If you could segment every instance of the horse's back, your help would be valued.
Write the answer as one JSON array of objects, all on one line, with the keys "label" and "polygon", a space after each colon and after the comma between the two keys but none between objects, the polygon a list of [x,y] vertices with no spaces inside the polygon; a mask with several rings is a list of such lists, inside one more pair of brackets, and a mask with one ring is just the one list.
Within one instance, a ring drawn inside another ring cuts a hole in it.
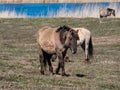
[{"label": "horse's back", "polygon": [[79,36],[83,36],[84,37],[92,35],[91,34],[91,33],[88,29],[84,28],[74,28],[74,30],[79,30],[78,33]]},{"label": "horse's back", "polygon": [[100,15],[105,16],[107,15],[107,9],[104,9],[100,10]]},{"label": "horse's back", "polygon": [[54,53],[55,49],[55,44],[54,43],[55,39],[54,41],[55,37],[54,36],[56,29],[57,28],[45,27],[41,29],[38,31],[38,43],[44,51],[51,53]]},{"label": "horse's back", "polygon": [[75,30],[79,30],[78,33],[81,34],[85,35],[87,32],[87,34],[91,34],[91,33],[88,29],[84,28],[72,28]]},{"label": "horse's back", "polygon": [[88,41],[89,41],[90,37],[91,37],[91,33],[88,29],[84,28],[73,28],[74,30],[78,30],[78,32],[79,40],[77,41],[78,45],[80,44],[81,45],[85,40]]},{"label": "horse's back", "polygon": [[[54,32],[55,32],[56,29],[51,27],[44,27],[40,29],[39,29],[38,33],[39,37],[44,37],[42,36],[50,35]],[[45,36],[44,38],[46,38]]]}]

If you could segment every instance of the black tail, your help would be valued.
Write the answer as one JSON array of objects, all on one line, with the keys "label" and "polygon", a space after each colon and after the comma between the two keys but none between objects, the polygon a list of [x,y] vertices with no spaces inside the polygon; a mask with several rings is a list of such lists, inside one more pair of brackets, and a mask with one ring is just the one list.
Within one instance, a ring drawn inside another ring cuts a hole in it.
[{"label": "black tail", "polygon": [[93,46],[92,41],[92,37],[90,37],[89,46],[89,53],[88,51],[89,55],[90,58],[93,57]]}]

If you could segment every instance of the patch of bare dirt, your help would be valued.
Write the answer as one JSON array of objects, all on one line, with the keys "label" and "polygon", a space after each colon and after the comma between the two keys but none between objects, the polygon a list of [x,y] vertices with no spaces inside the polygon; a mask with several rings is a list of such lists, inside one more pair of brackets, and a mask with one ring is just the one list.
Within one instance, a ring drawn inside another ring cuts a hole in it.
[{"label": "patch of bare dirt", "polygon": [[32,64],[30,62],[24,59],[22,60],[17,61],[21,64],[26,64],[24,65],[28,64]]},{"label": "patch of bare dirt", "polygon": [[28,69],[33,69],[34,68],[31,64],[31,62],[24,59],[22,60],[20,60],[17,62],[24,65],[23,68]]},{"label": "patch of bare dirt", "polygon": [[100,37],[93,37],[93,41],[94,45],[105,45],[116,44],[120,43],[120,36],[104,36]]}]

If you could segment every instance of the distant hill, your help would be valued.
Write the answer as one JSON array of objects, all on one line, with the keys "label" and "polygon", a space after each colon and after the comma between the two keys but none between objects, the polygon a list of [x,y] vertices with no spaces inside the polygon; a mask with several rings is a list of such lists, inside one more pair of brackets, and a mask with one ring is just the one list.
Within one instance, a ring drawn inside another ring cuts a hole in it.
[{"label": "distant hill", "polygon": [[0,0],[0,3],[77,3],[90,2],[120,2],[120,0]]}]

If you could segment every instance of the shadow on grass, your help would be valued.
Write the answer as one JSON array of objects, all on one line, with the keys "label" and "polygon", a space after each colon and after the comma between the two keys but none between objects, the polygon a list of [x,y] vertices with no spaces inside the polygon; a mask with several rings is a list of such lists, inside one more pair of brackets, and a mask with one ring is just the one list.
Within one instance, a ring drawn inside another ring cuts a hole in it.
[{"label": "shadow on grass", "polygon": [[88,75],[82,74],[76,74],[77,77],[82,78],[87,76]]}]

